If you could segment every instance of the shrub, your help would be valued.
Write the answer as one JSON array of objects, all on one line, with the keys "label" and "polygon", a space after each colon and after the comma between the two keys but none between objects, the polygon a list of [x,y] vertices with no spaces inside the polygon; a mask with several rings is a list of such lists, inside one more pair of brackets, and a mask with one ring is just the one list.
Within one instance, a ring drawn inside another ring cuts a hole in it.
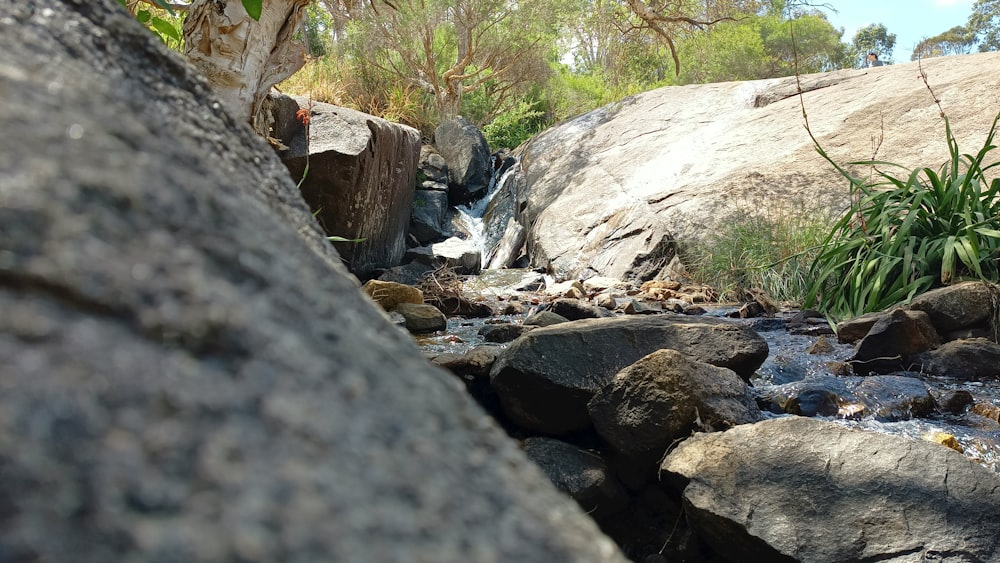
[{"label": "shrub", "polygon": [[740,300],[750,289],[759,288],[778,301],[801,302],[808,286],[807,270],[832,222],[822,213],[817,212],[795,215],[770,211],[763,214],[748,213],[735,216],[700,244],[683,252],[691,276],[699,282],[711,285],[717,289],[725,300]]},{"label": "shrub", "polygon": [[895,170],[906,169],[896,164],[877,161],[851,163],[874,167],[876,179],[870,182],[855,177],[832,161],[817,144],[817,150],[849,181],[853,203],[825,238],[824,247],[810,267],[811,282],[805,300],[805,306],[817,306],[833,319],[840,319],[880,310],[905,301],[931,288],[967,279],[996,280],[1000,255],[1000,179],[987,180],[987,172],[1000,162],[984,164],[993,146],[999,115],[994,120],[982,149],[975,155],[961,154],[946,117],[945,128],[950,157],[938,170],[919,168],[898,176],[879,167]]},{"label": "shrub", "polygon": [[513,149],[543,129],[546,124],[544,112],[534,109],[536,105],[520,100],[512,109],[497,116],[483,128],[483,133],[491,149],[508,148]]}]

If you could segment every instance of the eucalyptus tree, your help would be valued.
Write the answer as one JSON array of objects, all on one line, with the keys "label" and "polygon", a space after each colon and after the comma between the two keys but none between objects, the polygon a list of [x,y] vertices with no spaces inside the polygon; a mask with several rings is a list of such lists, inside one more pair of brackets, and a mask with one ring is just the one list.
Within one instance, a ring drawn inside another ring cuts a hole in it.
[{"label": "eucalyptus tree", "polygon": [[1000,50],[1000,0],[976,0],[972,8],[967,27],[974,33],[980,52]]},{"label": "eucalyptus tree", "polygon": [[[738,80],[749,80],[789,76],[797,71],[803,73],[827,71],[843,67],[847,61],[847,46],[841,41],[842,31],[835,28],[820,11],[799,11],[791,18],[785,18],[775,12],[718,24],[706,33],[690,38],[681,43],[681,54],[684,61],[679,81],[686,84]],[[791,37],[794,29],[794,43]]]},{"label": "eucalyptus tree", "polygon": [[502,107],[504,101],[526,87],[545,78],[554,42],[560,2],[556,0],[397,0],[391,9],[365,11],[349,25],[348,35],[353,45],[352,54],[362,64],[378,68],[396,83],[418,88],[431,98],[440,119],[459,114],[465,94],[489,88],[492,103]]},{"label": "eucalyptus tree", "polygon": [[851,47],[851,53],[854,63],[859,66],[863,64],[865,57],[870,53],[875,52],[880,59],[887,64],[893,63],[892,54],[896,41],[896,34],[889,33],[885,25],[880,23],[876,23],[860,28],[853,37]]},{"label": "eucalyptus tree", "polygon": [[916,60],[923,58],[970,53],[975,46],[975,33],[964,26],[956,26],[940,34],[922,39],[915,47],[911,55],[911,60]]}]

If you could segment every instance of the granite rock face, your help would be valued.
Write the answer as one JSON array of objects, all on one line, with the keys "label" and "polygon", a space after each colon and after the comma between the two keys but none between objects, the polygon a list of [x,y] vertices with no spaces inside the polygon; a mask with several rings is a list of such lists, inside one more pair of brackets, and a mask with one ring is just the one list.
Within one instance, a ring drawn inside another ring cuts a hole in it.
[{"label": "granite rock face", "polygon": [[406,334],[392,325],[357,288],[271,147],[224,111],[201,78],[110,0],[0,0],[0,93],[27,103],[0,105],[0,319],[0,560],[99,563],[114,561],[623,561],[617,550],[571,500],[564,498],[469,398],[452,375],[429,365]]},{"label": "granite rock face", "polygon": [[[639,280],[665,276],[674,250],[672,240],[695,241],[750,213],[790,213],[840,211],[848,204],[848,183],[817,154],[805,130],[794,76],[778,79],[667,87],[642,93],[564,122],[540,134],[520,150],[523,177],[514,204],[533,266],[549,266],[571,277],[600,275]],[[897,163],[909,170],[925,166],[937,169],[949,156],[940,111],[921,80],[916,62],[859,70],[843,70],[800,77],[812,132],[838,164],[871,158],[871,136],[884,136],[877,159]],[[974,153],[981,148],[997,110],[995,101],[981,93],[995,90],[1000,64],[1000,52],[924,59],[921,64],[948,117],[962,152]]]}]

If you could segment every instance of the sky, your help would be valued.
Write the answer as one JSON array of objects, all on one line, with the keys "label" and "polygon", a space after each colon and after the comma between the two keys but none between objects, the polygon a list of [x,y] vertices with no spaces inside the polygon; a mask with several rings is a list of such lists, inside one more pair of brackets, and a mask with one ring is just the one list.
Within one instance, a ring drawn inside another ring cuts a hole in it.
[{"label": "sky", "polygon": [[834,27],[845,29],[842,40],[849,43],[858,29],[874,23],[884,23],[889,33],[897,34],[897,40],[893,52],[893,59],[897,62],[909,62],[914,45],[925,37],[936,35],[958,25],[966,25],[974,0],[829,0],[825,3],[831,6],[838,11],[824,10]]}]

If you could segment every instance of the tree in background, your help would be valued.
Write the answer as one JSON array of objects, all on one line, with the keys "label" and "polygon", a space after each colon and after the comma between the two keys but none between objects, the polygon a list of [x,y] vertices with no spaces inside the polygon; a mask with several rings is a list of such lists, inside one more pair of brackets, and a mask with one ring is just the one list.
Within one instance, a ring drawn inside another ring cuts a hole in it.
[{"label": "tree in background", "polygon": [[974,35],[980,52],[1000,50],[1000,0],[976,0],[972,8],[967,27]]},{"label": "tree in background", "polygon": [[371,65],[396,83],[416,88],[430,97],[440,119],[459,115],[465,95],[478,90],[489,90],[493,103],[499,108],[535,81],[544,81],[548,71],[547,59],[554,39],[554,20],[559,11],[557,2],[541,0],[516,3],[505,0],[401,0],[393,3],[394,8],[380,11],[369,10],[350,24],[348,32],[351,42],[350,55],[360,63]]},{"label": "tree in background", "polygon": [[[822,13],[817,11],[799,11],[788,20],[776,12],[718,24],[707,32],[687,39],[680,45],[683,63],[679,82],[683,84],[770,78],[793,75],[797,69],[803,73],[827,71],[842,67],[848,58],[846,45],[841,42],[842,31],[833,27]],[[792,26],[795,34],[794,49],[792,41]]]},{"label": "tree in background", "polygon": [[896,41],[896,35],[889,32],[884,24],[879,23],[869,25],[858,30],[853,38],[851,46],[851,58],[855,65],[860,67],[869,53],[875,52],[881,61],[887,64],[893,63],[892,54]]},{"label": "tree in background", "polygon": [[965,26],[956,26],[940,34],[922,39],[914,48],[911,58],[912,62],[922,58],[970,53],[975,45],[975,33]]}]

